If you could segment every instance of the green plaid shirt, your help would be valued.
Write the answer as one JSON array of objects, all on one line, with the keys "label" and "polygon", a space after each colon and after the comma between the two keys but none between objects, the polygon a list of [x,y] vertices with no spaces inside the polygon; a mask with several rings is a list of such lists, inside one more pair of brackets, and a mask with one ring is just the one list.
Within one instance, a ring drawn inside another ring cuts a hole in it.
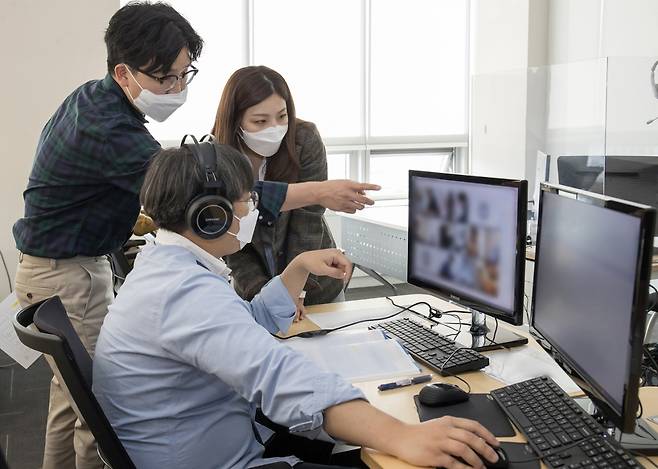
[{"label": "green plaid shirt", "polygon": [[[22,252],[34,256],[50,258],[69,258],[77,255],[90,256],[105,255],[119,248],[129,237],[140,210],[139,193],[150,159],[161,147],[144,125],[147,121],[133,106],[113,78],[108,74],[104,79],[91,81],[82,85],[67,98],[47,123],[40,137],[33,166],[24,196],[25,204],[25,215],[14,224],[13,232],[17,248]],[[287,192],[287,184],[268,183],[255,187],[261,197],[261,210],[267,219],[276,219]]]}]

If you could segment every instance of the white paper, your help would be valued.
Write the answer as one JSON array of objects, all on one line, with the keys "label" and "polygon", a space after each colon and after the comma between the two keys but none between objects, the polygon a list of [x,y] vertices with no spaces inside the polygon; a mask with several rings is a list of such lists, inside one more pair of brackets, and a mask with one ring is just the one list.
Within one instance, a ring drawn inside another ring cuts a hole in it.
[{"label": "white paper", "polygon": [[0,348],[14,360],[26,369],[40,357],[41,353],[29,348],[22,344],[18,338],[14,329],[12,321],[16,314],[21,308],[14,292],[12,293],[0,303]]},{"label": "white paper", "polygon": [[543,349],[527,346],[507,350],[501,350],[486,353],[491,363],[481,371],[508,385],[516,383],[541,376],[547,376],[551,378],[568,394],[582,391],[573,381]]},{"label": "white paper", "polygon": [[[381,318],[392,314],[402,309],[390,304],[372,308],[363,308],[345,311],[341,311],[307,314],[306,316],[321,329],[330,329],[366,319],[372,319]],[[360,323],[359,325],[362,329],[368,323]],[[409,306],[407,305],[400,305],[403,307]]]},{"label": "white paper", "polygon": [[354,382],[393,377],[402,377],[417,374],[421,371],[410,356],[406,353],[397,341],[386,338],[380,330],[356,330],[352,331],[341,331],[318,337],[304,339],[300,338],[286,340],[284,344],[303,354],[321,368],[327,371],[335,372],[350,382]]}]

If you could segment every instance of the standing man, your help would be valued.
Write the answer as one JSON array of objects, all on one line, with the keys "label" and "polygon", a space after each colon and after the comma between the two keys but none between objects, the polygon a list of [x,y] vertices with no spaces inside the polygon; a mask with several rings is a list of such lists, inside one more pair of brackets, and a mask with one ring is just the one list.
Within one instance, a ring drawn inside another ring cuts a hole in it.
[{"label": "standing man", "polygon": [[[54,295],[60,295],[76,331],[92,357],[100,328],[113,296],[111,270],[106,255],[119,248],[128,239],[139,212],[139,193],[149,161],[161,147],[145,127],[146,116],[161,123],[185,102],[188,86],[198,71],[193,64],[201,53],[203,41],[185,18],[165,3],[132,2],[117,11],[110,20],[106,35],[108,73],[103,79],[87,82],[67,97],[48,122],[41,134],[27,188],[24,193],[25,213],[14,225],[13,234],[20,254],[16,277],[16,293],[23,307]],[[69,402],[68,392],[61,384],[53,367],[43,469],[96,468],[104,467],[97,455],[94,439],[86,424],[77,417]],[[318,204],[334,210],[352,212],[372,202],[363,192],[379,187],[345,180],[294,184],[264,183],[255,188],[260,194],[263,223],[271,223],[280,211]]]},{"label": "standing man", "polygon": [[[187,86],[197,72],[192,64],[201,53],[203,42],[185,18],[166,4],[134,3],[126,5],[114,14],[105,33],[108,73],[104,79],[87,82],[70,94],[47,123],[41,134],[27,188],[24,193],[25,215],[14,224],[13,233],[20,253],[16,277],[16,289],[19,301],[24,306],[54,295],[60,295],[76,331],[92,357],[100,328],[113,296],[111,265],[105,256],[121,246],[128,239],[140,209],[138,196],[149,160],[161,147],[145,127],[145,115],[162,122],[185,101]],[[68,393],[55,373],[51,383],[43,469],[102,468],[94,440],[85,422],[78,419],[68,400]]]}]

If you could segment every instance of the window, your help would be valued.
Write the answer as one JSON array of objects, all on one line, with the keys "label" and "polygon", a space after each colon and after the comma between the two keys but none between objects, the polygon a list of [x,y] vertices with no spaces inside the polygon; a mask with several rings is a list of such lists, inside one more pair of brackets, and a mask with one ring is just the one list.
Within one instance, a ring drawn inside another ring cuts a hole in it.
[{"label": "window", "polygon": [[468,76],[468,3],[464,1],[444,0],[416,0],[404,2],[392,0],[373,0],[371,8],[371,125],[370,134],[374,137],[467,135],[467,115],[466,104]]},{"label": "window", "polygon": [[350,153],[327,153],[328,173],[328,179],[349,179],[349,169]]},{"label": "window", "polygon": [[370,165],[370,180],[382,186],[382,190],[377,194],[377,198],[406,198],[408,194],[408,170],[414,170],[440,172],[448,171],[452,162],[452,151],[439,151],[405,153],[397,152],[371,152],[369,161]]},{"label": "window", "polygon": [[330,178],[347,178],[372,181],[383,185],[384,189],[376,197],[406,196],[406,178],[398,177],[411,169],[441,169],[448,155],[454,155],[450,167],[466,153],[457,151],[467,143],[469,1],[439,0],[259,0],[219,0],[212,2],[197,0],[170,0],[171,4],[189,20],[206,42],[198,65],[200,72],[189,89],[188,102],[163,124],[151,123],[149,128],[157,139],[169,145],[176,145],[184,133],[206,134],[211,129],[222,90],[228,77],[235,69],[251,64],[267,65],[281,73],[291,88],[299,118],[315,122],[327,146]]},{"label": "window", "polygon": [[284,76],[292,92],[298,117],[315,122],[323,138],[358,137],[362,135],[362,118],[363,114],[362,83],[363,79],[362,34],[363,19],[361,2],[352,0],[309,1],[305,0],[254,0],[254,64],[265,65],[276,70]]}]

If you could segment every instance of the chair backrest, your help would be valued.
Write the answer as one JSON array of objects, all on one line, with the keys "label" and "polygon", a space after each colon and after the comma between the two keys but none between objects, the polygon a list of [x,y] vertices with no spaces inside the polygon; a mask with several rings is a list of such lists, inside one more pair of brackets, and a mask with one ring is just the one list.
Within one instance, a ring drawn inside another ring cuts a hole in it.
[{"label": "chair backrest", "polygon": [[[20,341],[27,346],[52,357],[81,415],[88,425],[97,442],[101,456],[108,465],[115,469],[136,469],[128,454],[110,424],[92,391],[92,360],[74,329],[59,297],[56,296],[30,306],[18,312],[13,322],[14,328]],[[30,328],[33,323],[37,331]]]}]

